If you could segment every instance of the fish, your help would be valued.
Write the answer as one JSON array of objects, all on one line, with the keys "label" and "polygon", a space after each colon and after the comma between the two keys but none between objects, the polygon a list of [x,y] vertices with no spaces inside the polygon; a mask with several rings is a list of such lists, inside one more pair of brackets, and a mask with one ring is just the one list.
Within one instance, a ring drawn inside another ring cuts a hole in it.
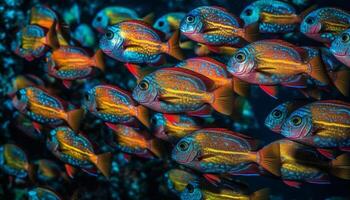
[{"label": "fish", "polygon": [[92,22],[92,24],[93,28],[94,28],[101,33],[105,33],[107,31],[108,27],[109,26],[114,25],[121,22],[129,20],[142,20],[146,22],[146,23],[150,23],[153,21],[154,15],[155,14],[151,13],[147,15],[142,19],[140,19],[138,15],[135,11],[131,9],[126,7],[115,6],[111,6],[103,9],[97,13]]},{"label": "fish", "polygon": [[336,36],[350,27],[350,14],[343,10],[335,8],[329,7],[324,7],[313,11],[306,15],[302,21],[300,25],[300,32],[312,39],[323,43],[329,46],[331,42],[335,39]]},{"label": "fish", "polygon": [[337,100],[321,100],[303,106],[292,112],[285,122],[282,126],[281,134],[286,137],[291,139],[317,148],[321,151],[333,148],[345,151],[349,151],[350,143],[350,105],[349,103]]},{"label": "fish", "polygon": [[185,17],[186,13],[182,12],[171,12],[164,15],[157,19],[153,25],[154,28],[165,33],[166,37],[166,38],[170,38],[173,33],[179,29],[180,24],[181,20]]},{"label": "fish", "polygon": [[286,120],[289,115],[295,110],[300,107],[306,104],[305,102],[301,101],[288,101],[279,105],[272,110],[268,115],[265,120],[265,126],[267,127],[272,131],[276,133],[280,133],[281,132],[281,128],[283,124]]},{"label": "fish", "polygon": [[65,23],[67,23],[69,25],[73,25],[74,23],[79,24],[80,24],[80,17],[81,13],[79,5],[76,3],[69,8],[64,10],[63,13],[63,17],[62,17]]},{"label": "fish", "polygon": [[40,124],[56,125],[60,124],[64,121],[74,130],[79,130],[80,122],[84,114],[82,109],[78,109],[67,111],[64,106],[62,101],[51,95],[45,91],[36,87],[26,87],[18,90],[13,98],[12,102],[15,108],[20,112],[33,121],[33,125],[40,133]]},{"label": "fish", "polygon": [[225,115],[230,115],[232,112],[233,96],[232,89],[225,87],[221,87],[216,89],[212,89],[214,85],[212,81],[201,75],[187,69],[175,68],[164,68],[155,71],[145,76],[134,89],[131,96],[139,103],[149,108],[158,112],[173,114],[178,113],[189,113],[192,115],[208,115],[210,111],[208,113],[208,104],[217,111]]},{"label": "fish", "polygon": [[48,30],[36,25],[27,25],[18,32],[16,34],[16,38],[13,42],[11,46],[13,52],[19,56],[26,59],[28,61],[32,61],[37,58],[41,57],[51,48],[55,48],[58,46],[58,42],[55,31],[54,27],[52,27]]},{"label": "fish", "polygon": [[299,48],[287,42],[280,40],[264,40],[252,43],[236,51],[230,59],[227,65],[227,70],[234,76],[242,80],[252,84],[257,84],[267,93],[271,96],[276,97],[277,92],[274,85],[280,84],[284,86],[298,88],[305,88],[305,80],[299,75],[307,75],[325,84],[329,84],[330,80],[320,57],[320,56],[309,57],[305,49]]},{"label": "fish", "polygon": [[46,86],[45,85],[44,81],[37,76],[32,74],[22,74],[15,77],[11,80],[12,84],[12,88],[9,92],[8,95],[11,96],[13,95],[20,89],[31,86],[42,87]]},{"label": "fish", "polygon": [[231,199],[254,200],[260,200],[269,199],[269,189],[265,188],[266,189],[261,189],[252,193],[248,193],[248,192],[238,187],[230,187],[226,186],[216,187],[210,184],[206,183],[201,183],[193,181],[192,181],[186,186],[185,190],[181,193],[180,198],[182,200],[216,200],[227,199],[227,200]]},{"label": "fish", "polygon": [[350,50],[349,52],[350,46],[350,29],[348,29],[346,30],[337,36],[335,38],[331,44],[330,49],[331,52],[337,59],[348,67],[350,67]]},{"label": "fish", "polygon": [[265,170],[277,176],[280,176],[280,158],[278,146],[273,144],[266,146],[259,150],[257,150],[257,141],[256,141],[249,137],[226,129],[218,128],[207,128],[196,131],[180,139],[172,151],[172,159],[178,163],[194,169],[204,173],[222,173],[234,175],[246,175],[250,176],[255,175],[259,175],[262,171],[258,169],[258,165]]},{"label": "fish", "polygon": [[105,66],[103,58],[103,53],[101,50],[97,50],[94,56],[90,57],[88,53],[84,49],[77,47],[67,46],[63,46],[47,54],[46,60],[48,68],[48,74],[54,77],[62,80],[65,87],[70,88],[73,80],[83,79],[91,76],[96,73],[96,69],[101,70],[99,71],[104,72]]},{"label": "fish", "polygon": [[296,12],[294,7],[288,3],[282,1],[272,0],[259,0],[255,1],[243,9],[239,17],[244,21],[244,25],[248,26],[255,23],[259,23],[259,31],[262,33],[286,33],[294,31],[300,23],[302,19]]},{"label": "fish", "polygon": [[187,185],[191,182],[193,181],[197,181],[201,178],[199,177],[193,173],[188,172],[187,170],[180,169],[174,168],[176,169],[172,169],[165,173],[165,177],[168,189],[172,191],[174,193],[178,195],[179,195],[185,190]]},{"label": "fish", "polygon": [[197,73],[203,75],[214,82],[215,87],[229,86],[235,92],[240,95],[245,96],[249,96],[249,85],[246,83],[236,78],[232,78],[226,69],[226,65],[212,58],[208,57],[197,57],[193,58],[189,58],[175,65],[177,67],[188,69]]},{"label": "fish", "polygon": [[95,35],[91,27],[87,24],[81,23],[72,33],[72,37],[76,40],[82,45],[80,46],[92,48],[95,47],[96,41]]},{"label": "fish", "polygon": [[350,177],[350,162],[348,154],[343,154],[338,156],[334,159],[330,160],[322,155],[315,149],[309,146],[304,145],[296,142],[285,139],[273,142],[279,145],[281,160],[281,178],[283,182],[289,186],[299,188],[303,182],[306,182],[316,184],[330,184],[330,175],[333,175],[339,178],[348,180]]},{"label": "fish", "polygon": [[33,166],[30,162],[26,153],[18,146],[14,144],[2,144],[0,147],[0,168],[2,172],[8,175],[13,176],[20,178],[31,178],[33,174]]},{"label": "fish", "polygon": [[39,159],[41,160],[37,160],[34,162],[36,170],[35,173],[35,179],[43,183],[49,183],[47,182],[57,181],[66,176],[66,175],[62,170],[60,166],[55,162],[51,160],[45,159]]},{"label": "fish", "polygon": [[130,124],[136,119],[140,121],[145,127],[150,127],[149,117],[149,113],[147,108],[141,105],[138,105],[132,98],[129,92],[125,91],[121,89],[116,86],[108,85],[97,85],[88,91],[85,98],[86,98],[85,106],[89,112],[106,123],[106,125],[113,129],[114,129],[114,124],[119,123]]},{"label": "fish", "polygon": [[123,125],[118,123],[113,130],[113,136],[108,140],[112,147],[119,149],[124,152],[137,155],[141,157],[150,158],[156,157],[160,158],[163,156],[162,147],[160,142],[157,138],[153,138],[150,134],[145,131],[141,131],[129,126]]},{"label": "fish", "polygon": [[181,33],[190,39],[195,41],[201,43],[212,46],[235,46],[243,44],[241,43],[251,42],[255,40],[258,32],[259,31],[255,25],[250,26],[242,29],[239,19],[233,15],[223,8],[211,6],[202,6],[194,9],[185,15],[180,24],[180,29]]},{"label": "fish", "polygon": [[178,140],[187,135],[197,130],[201,129],[201,127],[198,121],[194,118],[190,116],[184,115],[165,114],[163,113],[156,113],[151,119],[152,129],[155,136],[161,139],[172,143],[176,143]]},{"label": "fish", "polygon": [[111,160],[111,153],[109,152],[98,154],[95,151],[93,145],[89,140],[89,139],[81,134],[78,134],[68,127],[64,126],[60,126],[50,131],[49,135],[46,142],[46,145],[48,148],[57,158],[66,163],[67,174],[72,177],[73,176],[72,172],[75,166],[77,167],[89,170],[95,166],[99,169],[104,176],[108,178],[110,174]]},{"label": "fish", "polygon": [[141,21],[133,20],[128,20],[108,27],[108,30],[100,40],[99,45],[103,52],[114,59],[123,62],[156,64],[162,62],[163,54],[167,54],[179,60],[183,60],[183,55],[179,46],[179,33],[177,30],[167,42],[163,43],[159,32],[149,25]]},{"label": "fish", "polygon": [[48,199],[53,200],[62,200],[62,199],[57,193],[52,190],[46,188],[40,187],[35,187],[35,188],[28,190],[27,194],[28,200]]}]

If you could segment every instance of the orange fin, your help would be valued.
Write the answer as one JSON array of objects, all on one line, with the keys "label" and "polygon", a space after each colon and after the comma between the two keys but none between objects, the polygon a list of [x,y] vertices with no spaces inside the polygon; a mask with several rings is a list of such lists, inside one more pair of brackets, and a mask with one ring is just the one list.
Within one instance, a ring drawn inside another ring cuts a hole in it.
[{"label": "orange fin", "polygon": [[47,45],[51,47],[52,49],[56,49],[59,48],[59,43],[56,31],[56,22],[54,22],[48,31],[46,36],[47,42],[46,40]]},{"label": "orange fin", "polygon": [[112,154],[109,152],[101,154],[92,156],[91,160],[95,165],[101,172],[107,179],[110,175],[111,162]]},{"label": "orange fin", "polygon": [[281,174],[280,170],[281,166],[280,149],[279,143],[272,143],[270,144],[258,151],[259,156],[258,157],[258,163],[265,169],[271,173],[277,176],[280,176]]},{"label": "orange fin", "polygon": [[96,67],[102,71],[103,73],[105,70],[105,66],[103,57],[103,53],[102,50],[98,49],[95,54],[92,58],[95,68]]},{"label": "orange fin", "polygon": [[237,78],[234,77],[232,83],[233,91],[239,95],[242,96],[246,97],[249,96],[250,92],[250,87],[249,83],[242,81]]},{"label": "orange fin", "polygon": [[256,191],[250,195],[250,200],[266,200],[270,199],[269,195],[270,191],[268,188],[263,188],[265,189],[261,189],[257,191]]},{"label": "orange fin", "polygon": [[153,14],[155,13],[150,13],[148,14],[142,18],[142,22],[143,21],[148,24],[151,25],[153,24],[155,15]]},{"label": "orange fin", "polygon": [[163,158],[165,154],[163,153],[165,152],[163,147],[162,145],[162,141],[157,139],[151,139],[149,142],[149,146],[148,148],[153,154],[159,158]]},{"label": "orange fin", "polygon": [[171,56],[179,60],[183,60],[184,58],[184,56],[179,45],[179,39],[180,35],[179,31],[175,31],[174,33],[169,40],[167,44],[167,48],[165,52],[169,54]]},{"label": "orange fin", "polygon": [[150,128],[149,113],[148,109],[145,107],[141,105],[139,105],[138,107],[137,105],[137,110],[136,117],[140,122],[148,128]]},{"label": "orange fin", "polygon": [[84,114],[84,110],[82,109],[75,109],[77,110],[72,110],[67,112],[67,122],[69,126],[74,130],[72,131],[78,132],[80,125],[80,123]]},{"label": "orange fin", "polygon": [[278,88],[275,86],[259,85],[260,88],[266,93],[272,97],[276,99],[277,99]]},{"label": "orange fin", "polygon": [[343,154],[339,156],[335,159],[331,161],[331,173],[335,176],[342,179],[349,180],[350,180],[350,155],[346,153]]},{"label": "orange fin", "polygon": [[157,69],[158,68],[152,67],[146,67],[142,68],[141,66],[135,64],[127,63],[126,62],[125,66],[128,70],[137,80],[137,82],[138,82],[144,78],[147,75],[151,73]]},{"label": "orange fin", "polygon": [[227,87],[220,87],[213,91],[214,98],[213,102],[209,102],[214,109],[219,112],[225,115],[230,115],[232,114],[233,104],[233,99],[234,97],[231,88]]},{"label": "orange fin", "polygon": [[315,79],[323,83],[328,84],[330,83],[330,78],[329,78],[324,66],[319,56],[317,56],[315,57],[309,61],[309,63],[311,67],[311,72],[309,72],[309,75]]},{"label": "orange fin", "polygon": [[254,23],[252,24],[251,24],[244,28],[244,34],[243,39],[244,39],[248,42],[253,42],[257,40],[259,36],[259,23]]}]

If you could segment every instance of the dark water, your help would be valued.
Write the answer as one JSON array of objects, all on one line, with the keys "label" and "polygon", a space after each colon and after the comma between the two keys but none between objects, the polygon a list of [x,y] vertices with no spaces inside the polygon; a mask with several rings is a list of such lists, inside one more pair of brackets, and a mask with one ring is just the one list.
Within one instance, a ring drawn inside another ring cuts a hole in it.
[{"label": "dark water", "polygon": [[[0,55],[1,91],[0,121],[1,125],[0,136],[0,144],[14,143],[22,147],[28,154],[30,160],[46,158],[56,161],[60,166],[64,164],[48,152],[43,141],[30,138],[17,129],[13,116],[15,110],[10,106],[9,99],[5,94],[10,85],[9,80],[16,75],[30,73],[43,77],[43,59],[38,59],[32,62],[28,62],[11,52],[10,44],[15,38],[15,33],[27,18],[27,13],[33,5],[40,4],[48,5],[60,13],[69,8],[76,2],[81,12],[81,23],[91,24],[93,18],[98,11],[107,6],[117,5],[132,8],[141,16],[154,12],[157,18],[169,12],[179,11],[186,12],[203,5],[209,5],[225,7],[234,14],[238,15],[251,1],[227,0],[195,0],[191,1],[183,0],[154,0],[150,1],[140,0],[96,1],[98,0],[64,1],[55,0],[49,1],[26,0],[18,6],[10,7],[2,0],[0,4],[0,34],[1,46]],[[178,199],[167,188],[163,177],[164,173],[170,169],[179,166],[169,159],[162,161],[157,161],[133,157],[129,163],[123,163],[121,158],[115,158],[119,170],[109,182],[105,178],[91,176],[81,173],[73,180],[67,184],[55,183],[49,186],[68,199],[78,188],[82,195],[78,199],[139,199],[143,200],[150,199]],[[238,180],[242,180],[248,184],[252,191],[266,187],[271,189],[271,198],[276,199],[324,199],[334,197],[342,197],[350,200],[350,182],[334,178],[330,185],[303,184],[300,189],[288,187],[279,180],[271,177],[237,177]],[[274,107],[287,100],[304,97],[296,92],[284,89],[279,100],[271,98],[258,89],[254,89],[254,94],[249,98],[258,125],[258,129],[252,126],[242,132],[263,141],[267,144],[281,137],[267,129],[264,125],[265,117]],[[135,82],[129,83],[133,79],[120,62],[107,58],[107,69],[105,74],[95,79],[117,85],[130,91],[134,86]],[[1,186],[0,199],[20,199],[21,194],[28,188],[35,186],[29,183],[15,184],[9,187],[9,180],[7,175],[0,172],[0,182]],[[88,115],[82,128],[94,141],[103,146],[105,137],[109,129],[96,121],[94,117]],[[62,98],[79,105],[86,88],[80,85],[75,87],[71,90],[65,89],[59,82],[53,82],[52,86],[57,89]],[[320,7],[330,6],[350,10],[350,0],[332,0],[317,1],[310,1],[306,6],[296,7],[299,12],[313,5]],[[231,121],[227,121],[223,116],[215,115],[216,121],[214,126],[234,129]],[[299,45],[322,45],[301,35],[295,42]],[[350,101],[336,92],[322,96],[326,99],[336,99]],[[9,9],[23,14],[24,20],[19,19],[19,15],[8,13]],[[73,31],[78,24],[74,24],[70,27]],[[91,81],[91,86],[99,82]],[[95,32],[97,40],[99,35]],[[103,150],[109,150],[106,146]],[[172,150],[169,145],[168,151]]]}]

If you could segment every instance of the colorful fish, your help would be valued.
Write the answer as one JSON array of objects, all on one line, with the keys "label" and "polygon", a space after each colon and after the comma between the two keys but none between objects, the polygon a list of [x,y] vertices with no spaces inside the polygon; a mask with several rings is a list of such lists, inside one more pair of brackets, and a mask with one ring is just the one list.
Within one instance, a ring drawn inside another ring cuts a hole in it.
[{"label": "colorful fish", "polygon": [[76,40],[84,47],[88,47],[92,48],[95,47],[96,39],[95,40],[95,35],[93,31],[90,27],[89,25],[85,24],[80,24],[75,30],[72,34],[72,37]]},{"label": "colorful fish", "polygon": [[[84,136],[82,134],[78,134],[68,127],[61,126],[51,130],[49,136],[47,140],[47,147],[57,158],[66,163],[73,166],[89,170],[95,166],[101,171],[104,176],[109,177],[111,160],[111,155],[109,152],[100,154],[95,153],[92,143]],[[67,173],[72,177],[72,167],[67,167]]]},{"label": "colorful fish", "polygon": [[339,156],[333,160],[328,159],[323,156],[313,148],[299,143],[288,140],[279,140],[273,143],[279,145],[281,160],[281,179],[288,185],[294,187],[300,187],[301,183],[305,182],[317,184],[330,184],[330,174],[342,179],[350,179],[350,162],[350,158],[348,154],[343,154]]},{"label": "colorful fish", "polygon": [[141,104],[158,112],[167,113],[189,113],[192,115],[203,115],[203,113],[208,114],[208,104],[221,113],[229,116],[232,112],[233,93],[229,87],[221,87],[213,90],[214,82],[201,75],[186,69],[176,68],[167,68],[158,70],[147,75],[141,80],[133,91],[132,97]]},{"label": "colorful fish", "polygon": [[330,82],[329,78],[325,69],[319,56],[310,57],[305,49],[299,48],[287,42],[279,40],[265,40],[252,43],[236,51],[229,61],[227,69],[234,76],[246,82],[258,85],[271,96],[276,96],[277,91],[274,85],[279,84],[290,87],[302,88],[306,87],[302,77],[299,75],[306,74],[326,84]]},{"label": "colorful fish", "polygon": [[174,115],[170,114],[156,113],[151,119],[153,129],[154,133],[155,136],[163,140],[173,143],[177,141],[181,138],[195,131],[200,129],[200,125],[197,120],[192,117],[185,115]]},{"label": "colorful fish", "polygon": [[68,88],[71,86],[71,81],[86,78],[90,76],[95,72],[94,69],[99,69],[100,71],[104,71],[104,65],[103,54],[101,50],[97,50],[94,56],[90,57],[86,51],[78,47],[63,46],[57,49],[56,49],[47,55],[47,59],[48,71],[49,75],[57,78],[63,80],[64,85]]},{"label": "colorful fish", "polygon": [[334,41],[331,44],[330,50],[335,57],[341,62],[345,64],[346,66],[350,67],[350,29],[347,29],[336,37]]},{"label": "colorful fish", "polygon": [[35,187],[27,192],[27,194],[28,200],[42,200],[46,199],[51,200],[62,200],[62,198],[57,194],[53,191],[52,190],[40,187]]},{"label": "colorful fish", "polygon": [[64,120],[71,127],[75,130],[78,130],[83,113],[83,109],[78,109],[67,111],[60,100],[41,89],[34,87],[27,87],[20,90],[16,92],[16,96],[13,98],[13,104],[19,111],[32,120],[33,120],[34,126],[37,130],[39,125],[36,123],[55,125],[62,123]]},{"label": "colorful fish", "polygon": [[228,173],[234,175],[258,175],[260,172],[258,165],[277,176],[281,176],[279,171],[280,163],[279,150],[277,145],[269,145],[257,151],[256,150],[256,141],[247,136],[224,129],[216,128],[212,128],[210,129],[202,129],[184,137],[177,143],[172,152],[172,159],[181,164],[204,173]]},{"label": "colorful fish", "polygon": [[57,37],[53,26],[47,31],[43,28],[39,26],[35,25],[27,25],[16,34],[16,40],[12,44],[12,50],[19,56],[24,58],[29,61],[31,61],[44,55],[47,50],[51,47],[52,48],[56,48],[58,45]]},{"label": "colorful fish", "polygon": [[137,155],[143,157],[151,158],[155,156],[162,157],[162,150],[161,146],[160,141],[153,137],[145,131],[140,131],[128,126],[118,124],[114,126],[114,131],[112,137],[108,140],[111,146],[119,149],[124,152]]},{"label": "colorful fish", "polygon": [[200,178],[192,173],[189,172],[185,170],[179,169],[171,169],[165,174],[165,178],[167,183],[167,187],[174,193],[178,195],[179,195],[185,190],[187,185],[191,182],[194,181],[198,181]]},{"label": "colorful fish", "polygon": [[295,30],[299,23],[300,23],[301,19],[296,13],[295,8],[289,4],[285,2],[274,0],[259,0],[254,2],[249,5],[241,12],[240,17],[244,22],[245,26],[248,26],[255,23],[259,23],[259,28],[260,32],[265,33],[287,33]]},{"label": "colorful fish", "polygon": [[350,148],[350,103],[334,100],[324,100],[308,104],[294,111],[287,119],[283,125],[282,128],[281,134],[286,137],[315,147],[320,149],[337,148],[348,152]]},{"label": "colorful fish", "polygon": [[135,101],[131,97],[130,93],[115,86],[107,85],[99,85],[94,87],[87,92],[85,105],[89,112],[90,112],[95,116],[99,118],[105,122],[109,127],[113,128],[115,123],[124,123],[128,124],[132,123],[137,118],[141,123],[147,127],[150,127],[148,112],[147,108],[141,105],[137,105]]},{"label": "colorful fish", "polygon": [[103,37],[101,38],[99,46],[103,51],[105,53],[111,57],[122,62],[141,63],[150,63],[154,64],[160,62],[164,53],[169,55],[177,59],[182,60],[183,56],[181,50],[179,46],[179,33],[175,32],[171,38],[165,43],[163,43],[160,36],[156,30],[147,24],[141,21],[130,20],[121,22],[115,25],[109,26],[107,31]]},{"label": "colorful fish", "polygon": [[182,20],[180,24],[180,29],[182,34],[194,41],[208,45],[213,46],[233,46],[240,45],[245,42],[250,42],[254,40],[258,31],[255,25],[250,26],[242,29],[238,18],[228,12],[223,8],[206,6],[202,6],[195,9],[189,12]]},{"label": "colorful fish", "polygon": [[269,189],[262,189],[252,193],[249,193],[245,190],[238,187],[224,185],[220,187],[216,187],[210,184],[206,183],[202,183],[191,181],[186,187],[184,191],[181,193],[180,198],[182,200],[220,200],[224,199],[231,200],[237,199],[244,200],[260,200],[269,199]]},{"label": "colorful fish", "polygon": [[185,17],[186,13],[180,12],[171,12],[162,16],[158,19],[156,21],[153,25],[154,28],[166,34],[166,38],[170,38],[173,33],[179,29],[180,24],[181,20]]},{"label": "colorful fish", "polygon": [[340,9],[329,7],[324,7],[311,12],[305,17],[301,23],[300,27],[300,31],[308,37],[315,40],[329,45],[335,38],[339,34],[350,27],[350,14]]},{"label": "colorful fish", "polygon": [[301,102],[292,101],[288,101],[286,102],[281,104],[274,108],[265,119],[265,126],[266,126],[271,130],[276,133],[280,133],[281,132],[281,128],[283,124],[287,118],[293,111],[302,106],[306,104],[307,103]]},{"label": "colorful fish", "polygon": [[39,181],[45,183],[53,181],[56,181],[61,179],[61,177],[65,177],[66,176],[59,165],[55,162],[51,160],[45,159],[39,159],[41,160],[36,160],[34,163],[36,168],[35,179]]},{"label": "colorful fish", "polygon": [[[133,20],[139,19],[139,17],[137,13],[133,10],[125,7],[115,6],[110,6],[112,7],[107,7],[98,12],[96,16],[94,18],[92,24],[93,27],[100,32],[104,34],[108,26],[114,25],[123,21],[129,20]],[[147,22],[151,22],[153,18],[153,14],[151,14],[142,19]]]},{"label": "colorful fish", "polygon": [[21,148],[14,144],[4,144],[0,146],[0,168],[4,173],[9,175],[11,176],[15,176],[21,178],[31,177],[33,173],[33,168],[31,163],[30,165],[28,158],[26,154]]}]

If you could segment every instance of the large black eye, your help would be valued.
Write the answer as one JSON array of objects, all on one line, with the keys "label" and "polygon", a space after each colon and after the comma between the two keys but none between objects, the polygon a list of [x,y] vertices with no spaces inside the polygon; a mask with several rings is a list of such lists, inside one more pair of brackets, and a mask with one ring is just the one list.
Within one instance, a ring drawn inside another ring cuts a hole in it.
[{"label": "large black eye", "polygon": [[89,100],[89,94],[87,92],[84,96],[86,100]]},{"label": "large black eye", "polygon": [[251,9],[247,9],[246,8],[245,13],[247,16],[251,16],[253,12]]},{"label": "large black eye", "polygon": [[274,110],[272,114],[275,118],[280,118],[282,116],[282,112],[279,110]]},{"label": "large black eye", "polygon": [[142,90],[147,90],[149,86],[148,82],[144,80],[139,83],[139,88]]},{"label": "large black eye", "polygon": [[343,33],[341,36],[341,38],[342,42],[346,43],[347,42],[350,40],[350,35],[347,33]]},{"label": "large black eye", "polygon": [[195,19],[195,17],[191,15],[188,15],[186,18],[186,22],[191,23],[193,23]]},{"label": "large black eye", "polygon": [[95,19],[99,22],[103,19],[101,18],[103,17],[99,16]]},{"label": "large black eye", "polygon": [[240,63],[244,62],[246,58],[245,54],[241,52],[240,52],[236,54],[235,57],[236,61]]},{"label": "large black eye", "polygon": [[186,189],[187,189],[189,193],[193,193],[194,191],[194,186],[192,184],[188,184],[186,187]]},{"label": "large black eye", "polygon": [[161,27],[165,24],[164,23],[163,21],[159,21],[158,24],[159,27]]},{"label": "large black eye", "polygon": [[302,118],[299,116],[294,116],[291,120],[291,122],[294,124],[292,125],[299,126],[302,122]]},{"label": "large black eye", "polygon": [[112,31],[108,30],[105,34],[105,37],[106,35],[107,39],[111,40],[109,39],[113,39],[114,35],[114,33]]},{"label": "large black eye", "polygon": [[16,97],[19,101],[21,99],[21,95],[20,92],[18,92],[16,93]]},{"label": "large black eye", "polygon": [[181,141],[178,146],[181,151],[186,151],[188,149],[189,145],[186,141]]},{"label": "large black eye", "polygon": [[309,24],[313,24],[315,20],[313,17],[309,17],[306,19],[306,23]]}]

